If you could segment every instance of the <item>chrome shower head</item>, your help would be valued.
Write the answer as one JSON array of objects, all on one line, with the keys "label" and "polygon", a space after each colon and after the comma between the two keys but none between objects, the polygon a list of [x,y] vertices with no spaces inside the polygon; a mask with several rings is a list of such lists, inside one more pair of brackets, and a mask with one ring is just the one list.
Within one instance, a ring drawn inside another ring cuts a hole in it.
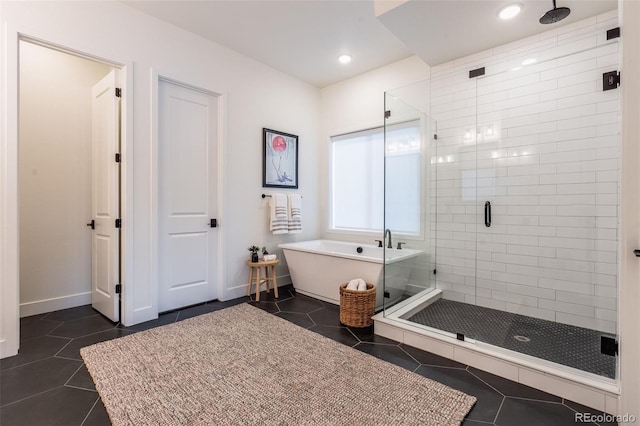
[{"label": "chrome shower head", "polygon": [[555,23],[565,18],[570,14],[571,10],[567,7],[563,7],[557,8],[556,5],[556,0],[553,0],[553,9],[546,12],[538,21],[542,24],[550,24]]}]

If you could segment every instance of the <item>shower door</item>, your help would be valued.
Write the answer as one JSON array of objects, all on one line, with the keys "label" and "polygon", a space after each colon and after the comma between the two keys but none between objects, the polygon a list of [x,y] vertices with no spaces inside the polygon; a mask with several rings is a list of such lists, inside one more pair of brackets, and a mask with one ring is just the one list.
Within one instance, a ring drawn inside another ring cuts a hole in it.
[{"label": "shower door", "polygon": [[480,341],[613,379],[616,372],[616,356],[602,354],[600,349],[615,341],[617,329],[617,251],[619,156],[618,90],[603,88],[603,74],[618,69],[618,42],[593,37],[597,46],[564,56],[555,56],[564,49],[558,48],[518,58],[507,71],[491,73],[491,67],[487,67],[487,75],[476,78],[477,102],[476,142],[477,164],[477,272],[475,305],[485,308],[481,315],[492,320],[470,336]]},{"label": "shower door", "polygon": [[616,376],[615,344],[617,329],[617,256],[619,161],[618,89],[604,87],[607,72],[614,76],[618,63],[618,40],[605,41],[602,35],[580,36],[569,49],[564,45],[486,65],[482,70],[453,72],[431,80],[430,111],[438,121],[438,137],[433,146],[427,175],[432,175],[434,224],[430,237],[436,244],[429,252],[435,257],[435,285],[439,299],[422,305],[402,318],[471,342],[480,342],[552,362],[579,374],[589,373],[614,380]]}]

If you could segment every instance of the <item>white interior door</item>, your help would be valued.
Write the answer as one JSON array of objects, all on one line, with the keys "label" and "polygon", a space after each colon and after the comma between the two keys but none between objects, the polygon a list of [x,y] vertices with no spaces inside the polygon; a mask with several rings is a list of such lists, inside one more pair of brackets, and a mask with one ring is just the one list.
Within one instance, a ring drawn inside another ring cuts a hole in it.
[{"label": "white interior door", "polygon": [[159,86],[159,166],[158,170],[159,214],[159,280],[158,299],[160,312],[211,300],[217,298],[216,285],[217,232],[212,226],[212,221],[215,217],[216,207],[217,97],[206,93],[161,80]]},{"label": "white interior door", "polygon": [[117,78],[116,70],[113,70],[92,88],[92,222],[94,226],[92,233],[92,306],[114,322],[119,321],[119,296],[116,292],[116,285],[119,284],[120,266],[119,242],[120,230],[116,223],[119,219],[120,175],[119,162],[115,161],[120,149],[120,136],[119,121],[120,98],[116,96]]}]

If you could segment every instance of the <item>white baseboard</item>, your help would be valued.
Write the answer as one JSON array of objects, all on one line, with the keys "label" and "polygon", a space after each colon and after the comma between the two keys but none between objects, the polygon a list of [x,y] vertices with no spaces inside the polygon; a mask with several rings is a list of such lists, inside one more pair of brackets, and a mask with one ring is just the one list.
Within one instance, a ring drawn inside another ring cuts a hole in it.
[{"label": "white baseboard", "polygon": [[23,303],[20,304],[20,318],[24,317],[46,313],[58,310],[70,308],[90,304],[91,302],[91,292],[84,293],[80,293],[72,295],[36,301]]}]

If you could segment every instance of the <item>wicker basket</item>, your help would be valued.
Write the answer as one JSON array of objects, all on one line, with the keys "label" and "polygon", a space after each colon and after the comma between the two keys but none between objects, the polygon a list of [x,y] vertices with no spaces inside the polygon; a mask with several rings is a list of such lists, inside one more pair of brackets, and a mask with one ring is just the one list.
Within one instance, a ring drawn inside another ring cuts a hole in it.
[{"label": "wicker basket", "polygon": [[374,284],[367,283],[367,290],[361,291],[349,290],[345,288],[349,283],[340,284],[340,322],[345,325],[359,328],[371,326],[373,323],[372,317],[375,312],[376,292],[376,288]]}]

